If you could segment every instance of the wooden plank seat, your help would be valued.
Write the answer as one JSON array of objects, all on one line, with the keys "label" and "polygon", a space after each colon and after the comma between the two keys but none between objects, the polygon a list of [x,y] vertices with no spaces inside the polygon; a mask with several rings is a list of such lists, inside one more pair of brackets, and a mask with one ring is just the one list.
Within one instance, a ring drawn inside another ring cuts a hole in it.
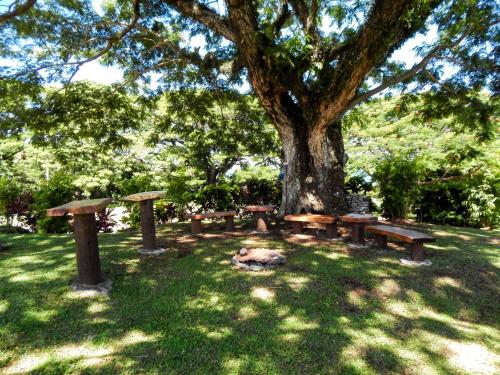
[{"label": "wooden plank seat", "polygon": [[373,225],[366,228],[367,231],[374,234],[375,240],[378,247],[382,248],[386,248],[387,244],[387,237],[395,238],[404,242],[410,244],[411,255],[411,259],[415,261],[424,261],[424,253],[423,244],[426,242],[434,242],[435,238],[427,234],[416,231],[393,226],[387,225]]},{"label": "wooden plank seat", "polygon": [[291,214],[285,216],[283,220],[292,222],[293,226],[292,231],[293,234],[298,234],[303,233],[304,228],[308,226],[307,224],[311,223],[316,224],[321,224],[320,228],[326,230],[326,236],[329,238],[334,238],[338,236],[337,229],[337,218],[331,215],[315,214]]},{"label": "wooden plank seat", "polygon": [[234,222],[234,216],[238,213],[235,211],[222,211],[218,212],[202,213],[194,214],[189,216],[191,220],[191,230],[193,234],[201,233],[202,227],[202,223],[200,222],[204,219],[224,218],[226,224],[225,231],[230,232],[235,231]]}]

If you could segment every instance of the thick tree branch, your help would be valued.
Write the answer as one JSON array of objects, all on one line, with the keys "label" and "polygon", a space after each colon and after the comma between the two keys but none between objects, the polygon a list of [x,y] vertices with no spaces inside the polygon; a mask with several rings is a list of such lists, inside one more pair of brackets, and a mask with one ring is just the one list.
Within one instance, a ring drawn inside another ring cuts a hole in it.
[{"label": "thick tree branch", "polygon": [[16,1],[9,6],[9,11],[8,11],[4,13],[0,13],[0,27],[11,19],[21,15],[25,13],[31,9],[35,4],[37,0],[26,0],[26,2],[19,4],[18,5],[18,1]]},{"label": "thick tree branch", "polygon": [[356,94],[357,89],[371,70],[378,66],[398,47],[424,25],[425,21],[432,11],[442,0],[431,0],[424,2],[417,0],[375,0],[365,23],[354,37],[348,43],[348,48],[343,49],[339,54],[338,61],[331,82],[320,94],[321,100],[319,104],[318,118],[314,126],[320,133],[325,131],[349,106]]},{"label": "thick tree branch", "polygon": [[216,13],[208,7],[194,0],[164,0],[162,1],[171,6],[184,16],[195,20],[199,22],[220,35],[233,42],[236,41],[235,35],[228,22],[226,18]]},{"label": "thick tree branch", "polygon": [[288,5],[288,0],[283,0],[281,9],[275,21],[274,22],[272,27],[274,36],[279,36],[279,34],[284,25],[291,15]]},{"label": "thick tree branch", "polygon": [[319,40],[319,34],[316,23],[317,19],[317,14],[319,9],[319,5],[317,0],[312,0],[310,8],[309,8],[304,0],[290,0],[293,8],[302,25],[304,31],[312,40],[315,45]]}]

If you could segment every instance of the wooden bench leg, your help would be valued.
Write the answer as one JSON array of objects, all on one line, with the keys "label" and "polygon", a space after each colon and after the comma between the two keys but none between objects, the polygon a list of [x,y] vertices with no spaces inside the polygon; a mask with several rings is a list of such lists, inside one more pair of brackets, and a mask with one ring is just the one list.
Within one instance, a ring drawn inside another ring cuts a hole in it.
[{"label": "wooden bench leg", "polygon": [[326,237],[329,238],[334,238],[338,237],[337,225],[336,221],[335,223],[327,224],[326,225]]},{"label": "wooden bench leg", "polygon": [[365,224],[363,223],[352,223],[352,240],[354,243],[361,244],[365,244],[364,231]]},{"label": "wooden bench leg", "polygon": [[227,232],[231,232],[235,231],[234,221],[234,217],[232,216],[226,216],[224,217],[226,226],[225,227],[225,231]]},{"label": "wooden bench leg", "polygon": [[300,222],[293,222],[292,225],[293,225],[292,230],[292,234],[299,234],[303,233],[303,224]]},{"label": "wooden bench leg", "polygon": [[414,242],[410,244],[411,255],[411,259],[414,261],[424,261],[425,257],[425,255],[423,247],[423,242]]},{"label": "wooden bench leg", "polygon": [[201,219],[191,219],[191,230],[193,234],[196,234],[201,233],[202,226],[201,221]]},{"label": "wooden bench leg", "polygon": [[386,248],[387,246],[387,236],[382,235],[378,234],[374,234],[375,242],[377,247],[380,248]]}]

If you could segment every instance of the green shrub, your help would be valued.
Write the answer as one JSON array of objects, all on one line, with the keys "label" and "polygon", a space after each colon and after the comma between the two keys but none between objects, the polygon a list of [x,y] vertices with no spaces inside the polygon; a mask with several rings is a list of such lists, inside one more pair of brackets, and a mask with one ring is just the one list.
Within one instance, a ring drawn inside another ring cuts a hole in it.
[{"label": "green shrub", "polygon": [[418,160],[409,156],[388,156],[380,161],[376,168],[374,177],[378,185],[380,195],[382,199],[381,207],[383,216],[391,219],[405,218],[409,212],[412,204],[417,201],[419,191],[418,186],[418,182],[421,169]]},{"label": "green shrub", "polygon": [[37,231],[45,233],[66,233],[72,230],[66,217],[48,217],[46,214],[46,209],[64,204],[74,199],[77,194],[77,190],[73,183],[72,178],[62,172],[59,172],[54,174],[50,180],[41,185],[40,189],[34,194],[34,209],[37,218],[36,227]]},{"label": "green shrub", "polygon": [[499,179],[494,177],[491,173],[482,173],[473,177],[458,175],[446,181],[439,181],[422,185],[420,190],[421,194],[420,198],[416,205],[416,211],[420,220],[439,224],[445,224],[461,226],[481,227],[488,226],[495,227],[500,225],[500,188]]}]

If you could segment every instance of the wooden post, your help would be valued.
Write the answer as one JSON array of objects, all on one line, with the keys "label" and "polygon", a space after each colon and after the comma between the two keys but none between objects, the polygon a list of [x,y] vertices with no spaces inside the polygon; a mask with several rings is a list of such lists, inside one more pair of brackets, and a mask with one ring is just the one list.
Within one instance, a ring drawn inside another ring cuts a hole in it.
[{"label": "wooden post", "polygon": [[196,219],[192,218],[191,221],[191,230],[193,234],[197,234],[201,233],[202,228],[201,219]]},{"label": "wooden post", "polygon": [[353,222],[352,225],[352,241],[355,243],[360,244],[364,244],[365,242],[364,235],[364,231],[365,223],[359,222]]},{"label": "wooden post", "polygon": [[329,238],[334,238],[338,237],[337,223],[335,221],[334,223],[326,224],[326,237]]},{"label": "wooden post", "polygon": [[292,234],[299,234],[303,233],[303,224],[300,222],[293,222],[292,225]]},{"label": "wooden post", "polygon": [[419,241],[415,241],[417,242],[412,242],[410,245],[411,255],[411,259],[414,261],[424,261],[425,257],[423,246],[423,242]]},{"label": "wooden post", "polygon": [[232,232],[235,230],[234,221],[234,216],[224,216],[226,226],[225,227],[225,231],[228,232]]},{"label": "wooden post", "polygon": [[376,242],[376,246],[380,248],[386,248],[387,246],[387,236],[382,235],[378,234],[374,234],[375,242]]},{"label": "wooden post", "polygon": [[96,225],[95,214],[91,213],[92,214],[74,214],[74,233],[76,245],[76,257],[78,273],[78,282],[87,285],[96,285],[103,281],[101,273]]},{"label": "wooden post", "polygon": [[268,230],[267,227],[267,216],[266,212],[262,211],[257,211],[259,212],[256,212],[257,219],[257,223],[256,230],[259,232],[265,232]]},{"label": "wooden post", "polygon": [[143,242],[143,246],[145,250],[152,250],[156,249],[156,233],[155,229],[154,220],[153,199],[140,201],[141,230],[142,234]]}]

